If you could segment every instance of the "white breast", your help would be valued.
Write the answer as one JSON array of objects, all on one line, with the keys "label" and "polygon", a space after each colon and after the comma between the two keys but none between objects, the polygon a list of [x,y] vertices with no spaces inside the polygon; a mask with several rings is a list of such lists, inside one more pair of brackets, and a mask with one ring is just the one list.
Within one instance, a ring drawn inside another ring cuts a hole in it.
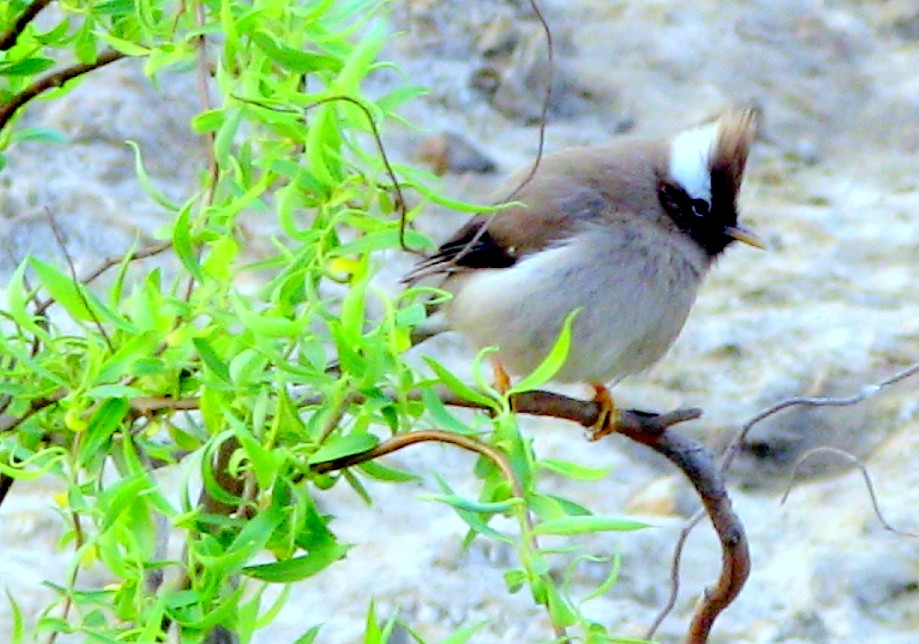
[{"label": "white breast", "polygon": [[708,264],[689,239],[661,240],[661,230],[635,230],[635,225],[617,230],[608,226],[577,236],[576,240],[529,256],[510,268],[478,270],[459,277],[449,286],[455,296],[447,311],[451,326],[471,340],[477,347],[498,346],[500,360],[512,373],[525,374],[535,369],[553,346],[566,316],[574,309],[582,308],[574,322],[572,347],[557,381],[607,383],[643,370],[661,358],[679,334],[695,298],[698,283]]}]

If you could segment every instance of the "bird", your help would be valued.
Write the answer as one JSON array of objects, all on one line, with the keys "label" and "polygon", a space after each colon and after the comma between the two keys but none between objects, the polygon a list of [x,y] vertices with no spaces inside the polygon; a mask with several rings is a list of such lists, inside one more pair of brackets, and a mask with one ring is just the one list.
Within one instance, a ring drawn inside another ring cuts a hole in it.
[{"label": "bird", "polygon": [[[453,297],[432,309],[430,317],[414,331],[415,342],[446,330],[457,331],[477,348],[496,347],[492,360],[499,389],[509,388],[508,372],[522,376],[535,370],[555,344],[566,320],[574,310],[568,355],[553,380],[563,383],[581,382],[592,386],[601,411],[590,435],[595,439],[615,430],[619,412],[608,389],[625,377],[643,372],[662,358],[681,332],[706,272],[734,241],[765,249],[762,239],[738,222],[738,198],[750,149],[758,128],[759,114],[755,109],[730,108],[715,119],[686,128],[669,137],[649,138],[626,137],[601,146],[568,148],[544,156],[535,167],[518,171],[506,184],[517,188],[509,205],[493,213],[474,215],[431,255],[417,263],[403,280],[409,283],[440,276],[439,286]],[[506,185],[497,192],[507,195]]]}]

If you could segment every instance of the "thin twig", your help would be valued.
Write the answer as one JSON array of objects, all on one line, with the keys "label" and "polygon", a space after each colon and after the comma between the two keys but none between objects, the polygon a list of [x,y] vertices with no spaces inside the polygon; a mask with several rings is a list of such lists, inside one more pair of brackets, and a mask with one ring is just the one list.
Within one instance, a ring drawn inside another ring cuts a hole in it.
[{"label": "thin twig", "polygon": [[[142,249],[131,253],[127,256],[123,255],[106,259],[101,264],[79,279],[79,282],[85,286],[92,282],[111,268],[120,264],[124,261],[133,261],[145,259],[162,253],[172,247],[172,241],[165,241],[145,249]],[[54,304],[54,300],[50,298],[37,302],[35,314],[40,316],[44,314],[48,308]]]},{"label": "thin twig", "polygon": [[15,113],[22,107],[41,94],[48,90],[60,87],[68,81],[126,57],[124,53],[111,49],[106,49],[99,53],[95,62],[76,64],[43,77],[12,97],[9,102],[0,105],[0,129],[6,126]]},{"label": "thin twig", "polygon": [[742,444],[754,426],[771,416],[786,409],[797,406],[809,406],[813,407],[828,406],[838,407],[855,405],[876,395],[886,388],[919,373],[919,360],[909,366],[878,382],[864,386],[859,393],[846,397],[793,397],[778,403],[760,412],[748,421],[735,436],[724,452],[721,465],[722,472],[726,473],[737,454]]},{"label": "thin twig", "polygon": [[[548,112],[551,101],[554,72],[554,46],[551,28],[548,23],[535,0],[529,0],[530,4],[542,27],[546,38],[547,50],[547,85],[541,109],[536,158],[525,176],[499,203],[506,203],[512,201],[534,178],[540,166],[543,157],[545,142],[545,135]],[[450,261],[454,266],[474,248],[486,233],[493,217],[488,217],[470,240]]]},{"label": "thin twig", "polygon": [[809,458],[820,453],[828,453],[833,454],[848,461],[857,467],[860,471],[870,498],[871,505],[878,520],[885,529],[899,535],[915,538],[919,538],[919,533],[897,529],[887,521],[880,509],[879,502],[871,477],[864,462],[847,451],[838,448],[827,446],[821,446],[809,450],[799,458],[795,465],[787,487],[780,501],[780,505],[784,505],[790,495],[798,476],[801,465]]},{"label": "thin twig", "polygon": [[6,51],[13,47],[26,27],[46,6],[50,4],[53,0],[34,0],[13,23],[10,27],[0,38],[0,51]]},{"label": "thin twig", "polygon": [[114,353],[114,347],[110,338],[104,327],[89,302],[84,292],[79,286],[79,282],[75,265],[72,257],[67,247],[63,234],[50,210],[46,208],[46,212],[50,227],[57,243],[63,254],[71,275],[77,295],[84,307],[91,317],[96,328],[105,341],[110,353]]}]

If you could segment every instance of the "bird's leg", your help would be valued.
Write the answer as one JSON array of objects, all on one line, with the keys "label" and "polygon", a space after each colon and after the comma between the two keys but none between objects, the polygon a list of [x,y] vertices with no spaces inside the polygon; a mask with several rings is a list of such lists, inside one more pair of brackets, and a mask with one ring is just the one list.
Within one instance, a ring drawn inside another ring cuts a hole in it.
[{"label": "bird's leg", "polygon": [[595,393],[593,401],[600,406],[599,414],[597,420],[592,426],[587,429],[589,440],[595,441],[607,435],[616,431],[619,420],[619,414],[609,390],[605,385],[597,383],[591,383]]}]

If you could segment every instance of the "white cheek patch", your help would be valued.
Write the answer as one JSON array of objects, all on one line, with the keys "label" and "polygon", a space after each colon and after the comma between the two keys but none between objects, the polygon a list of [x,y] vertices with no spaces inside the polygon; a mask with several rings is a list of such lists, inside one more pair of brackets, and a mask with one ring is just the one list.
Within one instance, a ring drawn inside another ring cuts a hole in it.
[{"label": "white cheek patch", "polygon": [[687,130],[676,136],[671,143],[670,175],[687,193],[692,199],[701,199],[711,205],[711,159],[719,134],[719,124],[717,122]]}]

